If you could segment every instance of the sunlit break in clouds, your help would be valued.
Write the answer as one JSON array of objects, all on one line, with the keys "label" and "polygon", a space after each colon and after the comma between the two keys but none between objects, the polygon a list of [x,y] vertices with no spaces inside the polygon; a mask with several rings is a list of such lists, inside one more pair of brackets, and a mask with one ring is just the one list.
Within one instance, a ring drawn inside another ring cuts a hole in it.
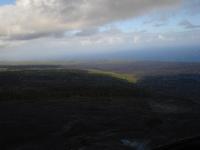
[{"label": "sunlit break in clouds", "polygon": [[[172,54],[183,54],[196,55],[200,54],[200,1],[198,0],[15,0],[1,0],[0,5],[0,61],[33,60],[64,60],[87,57],[94,58],[96,55],[108,58],[118,54],[131,53],[141,53],[141,55],[150,55],[158,53],[167,53],[168,51]],[[133,59],[137,59],[135,56]]]}]

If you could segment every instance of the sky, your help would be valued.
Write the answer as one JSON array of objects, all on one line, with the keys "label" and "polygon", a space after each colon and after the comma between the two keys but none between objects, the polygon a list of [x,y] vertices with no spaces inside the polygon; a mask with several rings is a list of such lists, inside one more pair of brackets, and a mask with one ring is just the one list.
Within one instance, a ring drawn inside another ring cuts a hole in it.
[{"label": "sky", "polygon": [[152,55],[152,59],[165,59],[159,55],[171,54],[175,61],[180,59],[187,61],[187,56],[191,56],[188,60],[195,57],[195,61],[200,61],[200,57],[195,56],[200,54],[200,0],[0,0],[0,61],[22,61],[55,60],[63,60],[79,58],[83,57],[87,58],[91,57],[94,59],[100,56],[108,56],[104,58],[111,58],[117,55],[121,55],[125,56],[131,53],[132,59],[137,59],[138,53],[145,59]]}]

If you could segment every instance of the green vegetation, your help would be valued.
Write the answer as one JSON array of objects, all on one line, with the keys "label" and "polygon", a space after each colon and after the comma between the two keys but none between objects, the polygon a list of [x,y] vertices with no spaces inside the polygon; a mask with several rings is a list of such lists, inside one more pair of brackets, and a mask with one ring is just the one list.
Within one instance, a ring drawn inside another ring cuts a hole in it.
[{"label": "green vegetation", "polygon": [[100,75],[105,75],[120,79],[128,81],[130,83],[136,83],[137,82],[137,78],[133,75],[122,73],[118,73],[109,71],[105,71],[93,69],[87,70],[90,72],[88,73]]},{"label": "green vegetation", "polygon": [[7,71],[1,72],[0,77],[0,97],[1,101],[4,100],[26,100],[31,99],[31,100],[54,99],[65,99],[71,97],[91,97],[95,98],[102,97],[126,97],[143,96],[147,93],[142,89],[138,88],[132,83],[136,81],[131,76],[125,75],[109,72],[96,71],[72,70],[65,69],[57,70],[53,69],[51,70],[25,70]]}]

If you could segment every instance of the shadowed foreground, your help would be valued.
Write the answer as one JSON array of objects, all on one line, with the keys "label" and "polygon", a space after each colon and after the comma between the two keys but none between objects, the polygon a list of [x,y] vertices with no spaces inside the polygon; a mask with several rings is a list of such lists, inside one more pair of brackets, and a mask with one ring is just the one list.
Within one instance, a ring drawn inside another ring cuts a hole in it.
[{"label": "shadowed foreground", "polygon": [[153,95],[146,90],[147,85],[140,83],[141,87],[136,84],[130,83],[124,80],[100,74],[91,74],[86,71],[68,70],[34,70],[24,71],[5,71],[0,73],[0,97],[0,149],[7,150],[78,150],[122,150],[138,148],[156,147],[183,138],[198,135],[200,132],[199,105],[193,101],[189,101],[186,99],[177,99],[174,97],[167,97],[164,95],[161,97]]}]

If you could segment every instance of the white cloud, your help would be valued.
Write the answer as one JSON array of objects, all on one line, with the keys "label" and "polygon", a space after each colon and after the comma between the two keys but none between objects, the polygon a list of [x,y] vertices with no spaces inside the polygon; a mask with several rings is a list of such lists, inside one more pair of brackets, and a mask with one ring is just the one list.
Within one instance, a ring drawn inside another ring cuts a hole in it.
[{"label": "white cloud", "polygon": [[140,41],[140,37],[138,36],[134,36],[133,42],[136,44]]},{"label": "white cloud", "polygon": [[64,32],[74,30],[87,30],[88,28],[101,26],[112,22],[117,21],[123,20],[131,18],[148,13],[150,11],[158,9],[167,8],[178,4],[181,0],[17,0],[16,4],[10,5],[0,6],[0,36],[2,40],[28,40],[43,37],[50,37],[48,36],[58,37],[63,36]]}]

